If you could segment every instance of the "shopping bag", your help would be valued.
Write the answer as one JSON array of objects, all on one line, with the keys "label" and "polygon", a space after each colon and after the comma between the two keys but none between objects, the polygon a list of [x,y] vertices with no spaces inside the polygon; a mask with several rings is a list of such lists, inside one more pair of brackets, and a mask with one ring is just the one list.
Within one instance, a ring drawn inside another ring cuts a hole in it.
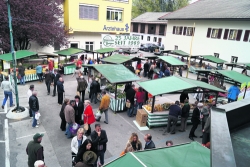
[{"label": "shopping bag", "polygon": [[78,91],[77,90],[77,95],[80,96],[80,92]]},{"label": "shopping bag", "polygon": [[88,122],[88,116],[85,117],[87,117],[87,121],[84,123],[83,128],[87,131],[89,129]]},{"label": "shopping bag", "polygon": [[72,135],[76,135],[78,130],[80,127],[80,125],[79,125],[76,123],[70,127],[70,131]]},{"label": "shopping bag", "polygon": [[131,107],[131,104],[128,100],[126,103],[126,107],[129,108]]},{"label": "shopping bag", "polygon": [[39,119],[41,115],[38,111],[35,115],[35,119],[38,120],[39,120]]},{"label": "shopping bag", "polygon": [[96,117],[100,117],[102,114],[103,113],[99,110],[97,110],[96,115],[95,113]]}]

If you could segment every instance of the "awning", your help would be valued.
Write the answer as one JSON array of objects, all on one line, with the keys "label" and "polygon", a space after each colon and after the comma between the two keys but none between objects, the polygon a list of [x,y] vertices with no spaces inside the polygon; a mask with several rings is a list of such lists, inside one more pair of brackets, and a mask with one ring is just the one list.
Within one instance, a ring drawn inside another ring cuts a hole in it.
[{"label": "awning", "polygon": [[118,65],[104,64],[100,64],[102,65],[97,65],[93,66],[96,70],[102,74],[110,83],[124,83],[133,81],[137,81],[141,79],[136,75],[133,73],[123,65],[119,64]]},{"label": "awning", "polygon": [[84,51],[83,49],[72,48],[68,48],[68,49],[61,50],[56,52],[53,52],[61,56],[71,56],[69,55],[80,53]]},{"label": "awning", "polygon": [[236,82],[241,83],[248,82],[246,83],[250,82],[250,77],[247,76],[238,72],[231,70],[217,70],[215,71],[222,75],[226,77],[231,79],[232,80]]},{"label": "awning", "polygon": [[162,60],[168,64],[170,64],[172,66],[182,66],[187,65],[185,63],[174,57],[170,56],[158,56],[158,58]]},{"label": "awning", "polygon": [[[16,51],[16,57],[17,61],[19,59],[25,58],[30,56],[38,54],[36,52],[32,52],[27,50],[18,50],[20,51]],[[4,54],[0,55],[0,60],[8,61],[12,61],[12,53],[6,53],[8,54]]]},{"label": "awning", "polygon": [[136,167],[171,167],[185,167],[189,166],[194,167],[210,167],[210,150],[204,147],[200,144],[196,142],[193,142],[184,144],[180,145],[177,145],[169,147],[160,148],[135,152],[130,152],[103,166],[106,167],[129,167],[127,166]]},{"label": "awning", "polygon": [[180,77],[172,76],[170,77],[166,77],[164,78],[147,81],[142,82],[138,82],[139,85],[148,92],[154,96],[162,94],[173,93],[175,92],[178,93],[184,90],[192,89],[195,90],[198,88],[204,89],[207,89],[214,92],[225,92],[225,91],[212,85],[210,85],[204,82],[186,78]]},{"label": "awning", "polygon": [[189,57],[189,54],[181,50],[171,50],[170,53],[172,54],[179,55],[185,57]]},{"label": "awning", "polygon": [[246,67],[250,68],[250,63],[244,64],[246,65]]},{"label": "awning", "polygon": [[101,53],[107,53],[115,51],[117,49],[111,48],[104,48],[96,50],[94,52],[103,54]]},{"label": "awning", "polygon": [[207,61],[208,61],[219,64],[223,63],[227,62],[226,61],[211,55],[201,55],[201,58],[202,56],[204,60]]},{"label": "awning", "polygon": [[113,55],[102,59],[100,60],[102,61],[114,64],[120,64],[130,61],[144,60],[145,59],[133,56],[127,56],[119,54],[115,54],[117,55]]}]

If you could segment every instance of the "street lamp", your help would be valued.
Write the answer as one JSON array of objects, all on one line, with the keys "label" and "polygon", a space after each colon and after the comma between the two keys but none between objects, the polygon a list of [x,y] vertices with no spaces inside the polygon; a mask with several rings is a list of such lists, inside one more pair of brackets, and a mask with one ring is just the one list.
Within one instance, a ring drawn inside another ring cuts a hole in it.
[{"label": "street lamp", "polygon": [[16,107],[13,111],[19,112],[20,110],[24,111],[25,109],[23,107],[19,107],[19,101],[17,85],[16,68],[16,59],[14,47],[13,38],[12,21],[10,6],[10,0],[3,0],[7,3],[8,13],[9,28],[10,32],[10,38],[11,50],[12,56],[13,70],[13,74],[15,90],[16,100]]}]

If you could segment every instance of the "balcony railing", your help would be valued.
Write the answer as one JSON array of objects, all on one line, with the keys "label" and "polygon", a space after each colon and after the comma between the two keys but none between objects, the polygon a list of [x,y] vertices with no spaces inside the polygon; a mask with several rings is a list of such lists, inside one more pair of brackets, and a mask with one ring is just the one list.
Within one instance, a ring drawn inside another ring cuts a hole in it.
[{"label": "balcony railing", "polygon": [[105,1],[110,1],[122,3],[129,3],[129,0],[107,0]]}]

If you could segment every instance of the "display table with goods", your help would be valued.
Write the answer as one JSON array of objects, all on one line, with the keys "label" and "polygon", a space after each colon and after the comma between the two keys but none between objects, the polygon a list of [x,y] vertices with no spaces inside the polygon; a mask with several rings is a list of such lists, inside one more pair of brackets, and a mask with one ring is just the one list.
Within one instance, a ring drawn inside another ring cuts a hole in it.
[{"label": "display table with goods", "polygon": [[[101,78],[102,80],[100,84],[102,89],[107,91],[109,95],[111,100],[110,105],[110,109],[112,109],[115,113],[119,111],[123,111],[125,107],[126,101],[126,97],[124,92],[123,92],[126,83],[132,83],[133,81],[137,81],[141,79],[133,73],[123,65],[119,64],[120,65],[106,64],[97,64],[91,66],[92,72],[93,72],[93,76],[97,78]],[[101,94],[99,94],[97,99],[101,100]],[[106,80],[106,81],[103,80],[107,79]]]},{"label": "display table with goods", "polygon": [[[203,93],[207,93],[214,92],[216,95],[216,100],[217,102],[218,93],[221,92],[225,92],[225,91],[221,89],[203,82],[186,78],[179,77],[174,76],[158,79],[148,81],[138,82],[139,86],[140,86],[145,90],[153,96],[149,100],[149,104],[143,106],[143,108],[148,114],[147,124],[149,128],[157,126],[166,126],[167,124],[169,111],[169,107],[173,104],[173,102],[169,102],[168,99],[164,98],[164,96],[160,97],[159,96],[159,95],[168,94],[180,94],[184,91],[187,93],[198,93],[197,88],[201,88]],[[190,104],[191,110],[188,120],[188,123],[190,123],[190,118],[192,114],[192,111],[195,106],[194,104]],[[180,123],[180,120],[178,120],[178,123]],[[179,99],[175,99],[173,101],[177,100]],[[183,104],[181,104],[182,108]]]}]

